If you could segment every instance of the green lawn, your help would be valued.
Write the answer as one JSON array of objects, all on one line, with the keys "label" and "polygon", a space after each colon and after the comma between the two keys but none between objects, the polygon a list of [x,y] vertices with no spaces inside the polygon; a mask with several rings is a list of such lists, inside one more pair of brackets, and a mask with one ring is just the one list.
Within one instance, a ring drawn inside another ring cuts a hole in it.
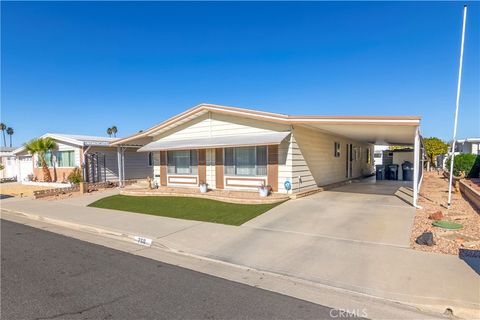
[{"label": "green lawn", "polygon": [[112,209],[140,213],[183,219],[194,220],[233,225],[240,225],[280,204],[236,204],[206,199],[187,197],[149,196],[142,197],[138,196],[115,195],[93,202],[88,206],[92,207]]}]

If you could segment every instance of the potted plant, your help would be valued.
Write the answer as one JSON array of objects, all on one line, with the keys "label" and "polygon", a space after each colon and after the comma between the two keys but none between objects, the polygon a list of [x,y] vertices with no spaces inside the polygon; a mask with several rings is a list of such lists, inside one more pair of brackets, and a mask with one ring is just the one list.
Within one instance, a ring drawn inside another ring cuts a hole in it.
[{"label": "potted plant", "polygon": [[262,183],[261,187],[260,185],[259,188],[259,193],[260,197],[267,197],[269,195],[271,188],[271,186],[270,185],[266,185]]},{"label": "potted plant", "polygon": [[208,187],[207,183],[206,183],[202,181],[201,183],[200,181],[199,188],[200,192],[202,193],[206,193],[208,191]]}]

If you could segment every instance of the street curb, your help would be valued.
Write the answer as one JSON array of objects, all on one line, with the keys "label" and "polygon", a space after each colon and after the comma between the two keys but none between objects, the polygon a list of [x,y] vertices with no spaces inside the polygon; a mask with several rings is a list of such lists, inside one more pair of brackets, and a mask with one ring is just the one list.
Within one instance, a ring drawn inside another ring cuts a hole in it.
[{"label": "street curb", "polygon": [[[469,318],[478,319],[480,312],[480,302],[478,305],[474,303],[461,301],[447,301],[438,302],[439,298],[421,297],[414,297],[425,300],[436,300],[437,304],[432,301],[423,303],[415,303],[394,298],[389,298],[373,294],[335,286],[331,284],[313,281],[279,273],[258,269],[240,264],[236,264],[216,259],[190,253],[170,247],[159,242],[158,239],[152,239],[152,245],[147,247],[158,249],[180,255],[210,262],[213,262],[243,270],[251,270],[269,275],[275,277],[317,287],[329,288],[329,289],[369,298],[373,298],[416,308],[423,311],[439,313],[443,313],[447,307],[454,310],[454,314],[461,314]],[[49,218],[39,215],[1,208],[2,211],[33,220],[39,221],[66,228],[98,235],[139,245],[135,237],[140,235],[135,235],[116,230],[100,228],[94,226],[75,223],[62,220]]]}]

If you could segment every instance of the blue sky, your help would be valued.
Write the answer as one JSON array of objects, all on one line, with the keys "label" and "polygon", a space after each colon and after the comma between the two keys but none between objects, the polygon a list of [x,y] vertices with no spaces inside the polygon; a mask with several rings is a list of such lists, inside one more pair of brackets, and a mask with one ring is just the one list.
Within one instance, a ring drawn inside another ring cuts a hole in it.
[{"label": "blue sky", "polygon": [[[298,115],[418,115],[422,117],[422,132],[424,136],[437,136],[447,140],[452,136],[460,42],[463,3],[304,2],[300,3],[274,2],[211,2],[207,3],[123,2],[1,2],[1,121],[15,129],[14,144],[19,145],[29,139],[47,132],[106,135],[106,127],[116,124],[122,137],[146,128],[199,103],[204,102]],[[468,3],[469,11],[464,61],[464,71],[458,137],[480,136],[480,3]]]}]

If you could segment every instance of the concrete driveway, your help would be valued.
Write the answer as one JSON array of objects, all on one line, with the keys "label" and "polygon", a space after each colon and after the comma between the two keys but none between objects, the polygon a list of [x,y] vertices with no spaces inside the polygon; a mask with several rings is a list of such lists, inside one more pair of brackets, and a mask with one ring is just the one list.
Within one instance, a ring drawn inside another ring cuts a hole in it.
[{"label": "concrete driveway", "polygon": [[326,237],[335,239],[373,243],[404,247],[409,247],[409,239],[415,213],[415,209],[411,205],[411,189],[408,184],[398,181],[381,181],[377,182],[373,179],[365,179],[360,182],[356,182],[334,189],[296,200],[291,200],[244,224],[243,226],[267,230],[287,232]]}]

